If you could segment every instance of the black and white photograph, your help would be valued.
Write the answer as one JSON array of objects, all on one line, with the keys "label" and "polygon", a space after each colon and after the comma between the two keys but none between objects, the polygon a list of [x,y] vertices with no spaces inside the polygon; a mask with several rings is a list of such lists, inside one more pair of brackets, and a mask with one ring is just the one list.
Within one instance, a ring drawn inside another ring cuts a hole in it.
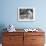
[{"label": "black and white photograph", "polygon": [[35,9],[33,8],[27,7],[29,8],[22,8],[24,7],[20,8],[22,7],[18,8],[18,21],[34,21],[35,19]]}]

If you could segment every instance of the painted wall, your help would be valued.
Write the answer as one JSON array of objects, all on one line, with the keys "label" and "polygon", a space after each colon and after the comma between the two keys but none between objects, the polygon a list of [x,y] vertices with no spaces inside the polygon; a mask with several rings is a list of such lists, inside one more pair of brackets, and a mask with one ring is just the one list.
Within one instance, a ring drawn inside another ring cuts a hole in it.
[{"label": "painted wall", "polygon": [[[28,27],[33,28],[39,27],[46,28],[46,0],[0,0],[0,27],[3,28],[1,27],[6,27],[10,24],[12,24],[17,28],[23,28],[21,29],[26,28],[30,28]],[[36,20],[31,22],[19,22],[17,19],[17,8],[19,7],[34,7],[35,9]]]}]

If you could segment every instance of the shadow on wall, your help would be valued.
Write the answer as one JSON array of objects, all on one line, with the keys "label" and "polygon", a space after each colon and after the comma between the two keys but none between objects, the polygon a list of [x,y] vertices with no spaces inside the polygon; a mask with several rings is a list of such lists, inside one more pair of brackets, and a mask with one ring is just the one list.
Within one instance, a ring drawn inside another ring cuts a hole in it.
[{"label": "shadow on wall", "polygon": [[0,43],[2,43],[2,36],[3,36],[2,32],[4,32],[7,31],[2,29],[6,28],[4,24],[0,24]]}]

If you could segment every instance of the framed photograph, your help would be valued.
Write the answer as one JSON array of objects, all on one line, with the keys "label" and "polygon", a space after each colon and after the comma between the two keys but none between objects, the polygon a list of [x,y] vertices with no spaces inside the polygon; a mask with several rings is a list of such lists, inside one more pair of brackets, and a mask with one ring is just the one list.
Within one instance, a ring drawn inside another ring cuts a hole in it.
[{"label": "framed photograph", "polygon": [[19,7],[18,10],[18,21],[35,21],[35,8],[27,7]]}]

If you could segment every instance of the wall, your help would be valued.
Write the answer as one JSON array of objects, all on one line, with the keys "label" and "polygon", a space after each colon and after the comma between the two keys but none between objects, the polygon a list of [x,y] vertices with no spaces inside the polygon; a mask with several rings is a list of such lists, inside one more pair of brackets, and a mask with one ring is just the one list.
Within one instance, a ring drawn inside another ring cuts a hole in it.
[{"label": "wall", "polygon": [[[13,24],[16,28],[27,28],[31,27],[29,28],[33,27],[34,28],[39,27],[46,28],[46,7],[45,3],[46,5],[46,0],[0,0],[0,9],[1,7],[0,12],[1,12],[0,17],[0,25],[3,25],[3,27],[9,25],[9,24]],[[35,9],[36,20],[33,22],[34,21],[30,22],[18,22],[17,19],[17,8],[19,7],[34,7]]]},{"label": "wall", "polygon": [[[45,33],[46,31],[46,0],[0,0],[0,31],[2,31],[2,29],[6,27],[10,24],[12,24],[17,28],[23,28],[21,29],[26,28],[35,28],[39,27],[43,29],[44,29]],[[18,22],[17,19],[17,8],[19,7],[34,7],[35,9],[36,20],[33,22],[34,21],[30,22]]]}]

